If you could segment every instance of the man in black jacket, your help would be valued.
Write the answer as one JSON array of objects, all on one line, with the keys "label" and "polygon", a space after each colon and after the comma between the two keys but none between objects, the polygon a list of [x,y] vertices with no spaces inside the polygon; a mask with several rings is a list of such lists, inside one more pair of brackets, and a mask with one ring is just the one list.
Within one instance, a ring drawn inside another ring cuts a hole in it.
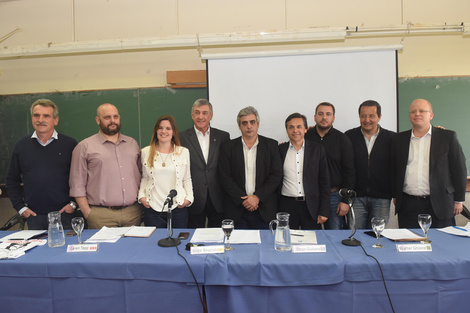
[{"label": "man in black jacket", "polygon": [[348,197],[342,198],[338,193],[341,188],[353,189],[355,183],[354,156],[351,143],[348,136],[333,127],[333,123],[335,119],[335,108],[331,103],[323,102],[317,105],[314,118],[316,123],[315,127],[309,129],[305,135],[305,139],[313,141],[320,144],[324,147],[326,153],[330,178],[331,195],[330,210],[330,215],[328,220],[325,224],[325,229],[341,229],[344,225],[344,217],[349,211]]},{"label": "man in black jacket", "polygon": [[372,100],[368,100],[359,105],[359,116],[361,126],[346,131],[353,145],[356,175],[356,184],[354,189],[357,196],[353,204],[356,220],[356,227],[359,229],[371,228],[371,218],[376,217],[383,218],[387,224],[389,218],[391,201],[390,170],[390,155],[391,141],[395,133],[383,128],[378,124],[381,118],[381,105],[377,102]]}]

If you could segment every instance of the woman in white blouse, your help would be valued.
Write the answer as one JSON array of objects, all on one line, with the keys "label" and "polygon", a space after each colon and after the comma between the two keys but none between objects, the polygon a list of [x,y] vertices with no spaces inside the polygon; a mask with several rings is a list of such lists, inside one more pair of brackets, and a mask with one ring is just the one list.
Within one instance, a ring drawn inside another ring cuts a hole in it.
[{"label": "woman in white blouse", "polygon": [[[190,171],[190,158],[188,149],[181,147],[176,122],[173,116],[169,115],[164,115],[159,118],[156,123],[150,145],[142,149],[142,176],[138,198],[145,208],[144,215],[144,224],[148,226],[166,227],[167,215],[168,209],[172,209],[172,226],[176,228],[187,228],[188,218],[188,213],[187,208],[193,201],[193,192]],[[164,203],[169,193],[173,189],[177,191],[172,208],[164,207]]]}]

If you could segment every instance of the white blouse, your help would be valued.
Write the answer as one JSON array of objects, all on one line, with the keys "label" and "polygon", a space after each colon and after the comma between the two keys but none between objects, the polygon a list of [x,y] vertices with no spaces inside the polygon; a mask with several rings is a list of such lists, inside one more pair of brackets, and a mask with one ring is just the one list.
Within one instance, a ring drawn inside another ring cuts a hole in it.
[{"label": "white blouse", "polygon": [[[190,203],[188,207],[192,204],[194,200],[191,176],[190,171],[190,161],[189,150],[180,146],[175,146],[174,153],[166,154],[156,153],[153,167],[148,166],[147,161],[150,149],[150,146],[143,148],[141,157],[142,163],[142,176],[138,198],[146,197],[151,207],[156,211],[161,212],[165,200],[170,190],[174,188],[177,192],[172,209],[178,205],[182,205],[186,198]],[[164,212],[168,211],[167,205],[163,211]],[[162,163],[166,163],[164,167]]]}]

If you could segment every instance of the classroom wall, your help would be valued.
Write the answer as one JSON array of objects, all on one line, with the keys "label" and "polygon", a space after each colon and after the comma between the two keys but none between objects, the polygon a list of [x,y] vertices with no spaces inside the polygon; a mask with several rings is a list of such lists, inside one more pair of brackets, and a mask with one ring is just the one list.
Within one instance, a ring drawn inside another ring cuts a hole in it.
[{"label": "classroom wall", "polygon": [[[101,40],[128,38],[168,38],[230,32],[290,31],[331,27],[386,27],[412,24],[417,25],[454,25],[470,21],[470,0],[381,0],[333,0],[329,1],[309,0],[43,0],[0,0],[0,39],[18,28],[16,33],[0,42],[0,48],[18,48],[27,49],[27,45],[67,44],[88,41],[95,43]],[[154,51],[107,53],[89,55],[53,56],[36,58],[0,59],[0,95],[12,94],[126,88],[142,88],[161,87],[166,85],[166,70],[197,70],[206,68],[196,47],[162,49]],[[414,36],[360,39],[353,38],[338,42],[325,42],[297,45],[288,44],[209,47],[201,47],[202,51],[211,53],[256,50],[280,50],[373,45],[404,43],[404,50],[399,53],[399,77],[470,75],[470,38],[455,34],[443,36]]]}]

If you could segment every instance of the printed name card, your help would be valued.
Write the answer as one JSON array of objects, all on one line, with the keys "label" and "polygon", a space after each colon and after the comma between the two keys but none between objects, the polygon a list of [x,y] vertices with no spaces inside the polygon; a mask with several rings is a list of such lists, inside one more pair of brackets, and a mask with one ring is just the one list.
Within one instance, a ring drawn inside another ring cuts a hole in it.
[{"label": "printed name card", "polygon": [[209,246],[193,246],[190,248],[191,254],[210,254],[223,253],[225,252],[225,248],[224,245],[211,245]]},{"label": "printed name card", "polygon": [[99,244],[97,243],[93,244],[82,244],[68,245],[67,248],[67,252],[95,252],[99,250]]},{"label": "printed name card", "polygon": [[397,244],[396,247],[398,252],[431,252],[432,250],[431,244]]},{"label": "printed name card", "polygon": [[321,253],[326,252],[326,245],[293,245],[292,248],[292,252],[295,253]]}]

